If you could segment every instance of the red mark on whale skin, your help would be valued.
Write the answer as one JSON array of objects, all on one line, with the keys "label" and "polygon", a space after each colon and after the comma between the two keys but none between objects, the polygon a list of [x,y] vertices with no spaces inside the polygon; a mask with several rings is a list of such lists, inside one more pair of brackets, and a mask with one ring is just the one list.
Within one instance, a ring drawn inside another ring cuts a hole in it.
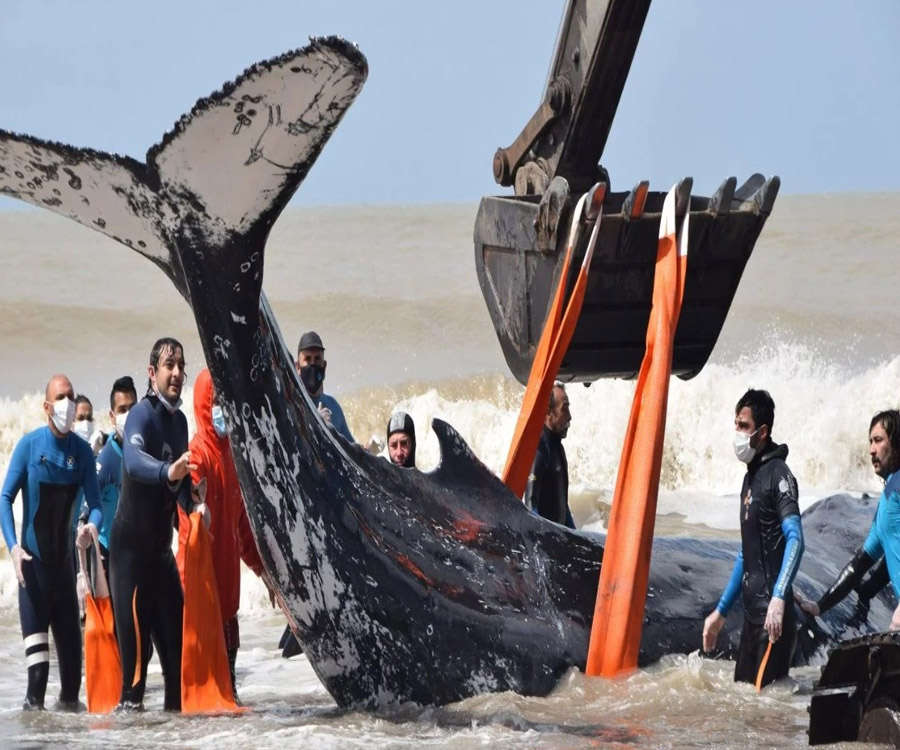
[{"label": "red mark on whale skin", "polygon": [[397,553],[392,552],[392,555],[397,561],[400,564],[416,576],[420,580],[433,588],[435,587],[434,581],[430,578],[411,560],[407,556]]},{"label": "red mark on whale skin", "polygon": [[485,524],[469,514],[462,513],[461,518],[455,521],[451,533],[454,538],[464,543],[470,543],[475,541],[483,529]]}]

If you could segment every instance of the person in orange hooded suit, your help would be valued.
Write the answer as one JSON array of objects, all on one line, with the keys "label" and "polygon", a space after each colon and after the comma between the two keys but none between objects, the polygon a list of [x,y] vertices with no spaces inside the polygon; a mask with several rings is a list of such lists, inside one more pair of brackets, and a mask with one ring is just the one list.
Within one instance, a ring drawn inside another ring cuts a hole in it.
[{"label": "person in orange hooded suit", "polygon": [[240,560],[244,562],[269,585],[260,556],[251,532],[231,452],[222,410],[216,401],[214,389],[208,368],[197,375],[193,392],[196,432],[190,443],[191,458],[197,467],[192,473],[192,481],[197,484],[204,478],[207,484],[205,499],[210,511],[210,529],[212,555],[232,682],[236,699],[235,668],[236,656],[240,643],[237,615],[240,597]]}]

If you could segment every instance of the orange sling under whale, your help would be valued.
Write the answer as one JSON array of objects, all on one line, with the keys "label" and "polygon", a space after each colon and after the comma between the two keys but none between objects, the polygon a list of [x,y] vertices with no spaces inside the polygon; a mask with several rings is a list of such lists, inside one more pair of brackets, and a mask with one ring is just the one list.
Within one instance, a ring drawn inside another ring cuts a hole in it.
[{"label": "orange sling under whale", "polygon": [[665,428],[668,391],[672,365],[673,344],[683,297],[687,257],[689,212],[685,214],[680,229],[676,229],[675,188],[665,198],[660,227],[651,312],[647,332],[645,355],[640,369],[621,457],[602,564],[586,670],[587,675],[614,676],[632,671],[637,667],[646,597]]},{"label": "orange sling under whale", "polygon": [[[584,300],[590,266],[602,219],[602,205],[606,190],[605,184],[600,183],[580,199],[575,208],[566,253],[556,289],[532,363],[532,367],[502,477],[504,483],[519,498],[524,494],[540,438],[552,387],[575,330]],[[589,213],[596,216],[588,247],[564,313],[563,308],[566,287],[572,257],[580,232],[580,222]]]}]

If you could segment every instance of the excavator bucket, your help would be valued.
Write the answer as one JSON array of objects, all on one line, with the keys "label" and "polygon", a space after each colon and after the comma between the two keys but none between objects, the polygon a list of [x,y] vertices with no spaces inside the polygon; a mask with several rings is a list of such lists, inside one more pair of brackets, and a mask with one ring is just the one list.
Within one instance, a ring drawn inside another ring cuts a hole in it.
[{"label": "excavator bucket", "polygon": [[[515,196],[483,197],[475,223],[475,260],[479,283],[509,368],[520,383],[526,383],[545,319],[562,270],[565,245],[573,219],[571,207],[594,183],[611,181],[600,160],[651,1],[647,0],[569,0],[564,11],[553,61],[542,102],[513,144],[497,150],[492,165],[497,183],[515,186]],[[582,312],[557,378],[563,381],[592,381],[602,377],[634,377],[641,366],[650,312],[661,208],[666,192],[651,192],[646,180],[627,193],[606,191],[600,230]],[[710,199],[691,195],[691,178],[680,182],[677,216],[690,212],[690,254],[682,309],[674,343],[673,372],[686,378],[697,374],[707,361],[719,335],[746,264],[777,196],[781,180],[754,175],[738,188],[736,178],[727,178]],[[588,233],[583,233],[570,267],[577,270],[587,247]],[[577,273],[564,281],[571,291]]]},{"label": "excavator bucket", "polygon": [[845,641],[830,652],[828,660],[814,689],[809,710],[809,744],[814,745],[856,741],[900,746],[900,631],[865,636]]},{"label": "excavator bucket", "polygon": [[[629,193],[608,193],[603,209],[603,219],[592,263],[582,313],[558,375],[561,381],[592,381],[602,377],[633,377],[641,366],[651,305],[660,216],[665,192],[649,192],[644,182]],[[688,378],[700,372],[715,345],[749,256],[768,216],[779,187],[777,176],[767,181],[757,174],[736,191],[734,178],[727,179],[712,198],[692,196],[675,209],[679,217],[690,209],[690,247],[684,300],[674,343],[673,373]],[[564,249],[542,250],[537,237],[541,220],[540,201],[516,197],[485,197],[481,202],[475,225],[475,253],[477,276],[508,365],[516,379],[526,384],[535,351],[562,265]],[[570,267],[578,271],[589,237],[584,232]],[[569,235],[565,219],[559,225],[561,239]],[[679,192],[690,193],[690,180],[685,179]],[[575,272],[569,272],[568,289],[575,283]]]}]

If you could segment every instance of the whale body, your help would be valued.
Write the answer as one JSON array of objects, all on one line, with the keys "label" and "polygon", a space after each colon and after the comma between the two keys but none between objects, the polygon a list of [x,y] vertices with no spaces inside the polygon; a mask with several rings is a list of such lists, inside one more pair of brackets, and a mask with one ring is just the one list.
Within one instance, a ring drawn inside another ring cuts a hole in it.
[{"label": "whale body", "polygon": [[[166,274],[193,310],[207,363],[227,419],[232,448],[252,530],[283,609],[316,674],[339,705],[372,708],[402,703],[443,704],[490,690],[546,695],[568,669],[584,667],[603,550],[603,536],[569,530],[535,516],[481,463],[451,426],[437,419],[431,424],[440,445],[440,464],[430,473],[401,469],[343,440],[324,424],[299,381],[293,361],[262,290],[265,246],[269,231],[365,83],[368,63],[355,46],[337,37],[313,39],[307,47],[258,63],[208,98],[200,100],[148,154],[145,162],[0,131],[0,192],[73,219],[143,254]],[[667,653],[698,649],[703,618],[715,606],[739,547],[735,541],[660,539],[655,541],[640,663],[647,664]],[[739,607],[719,639],[723,655],[733,654],[740,628]],[[807,555],[846,557],[830,536],[821,544],[808,536]],[[805,583],[823,590],[827,582],[809,578]],[[861,519],[870,509],[854,506],[854,511]]]}]

